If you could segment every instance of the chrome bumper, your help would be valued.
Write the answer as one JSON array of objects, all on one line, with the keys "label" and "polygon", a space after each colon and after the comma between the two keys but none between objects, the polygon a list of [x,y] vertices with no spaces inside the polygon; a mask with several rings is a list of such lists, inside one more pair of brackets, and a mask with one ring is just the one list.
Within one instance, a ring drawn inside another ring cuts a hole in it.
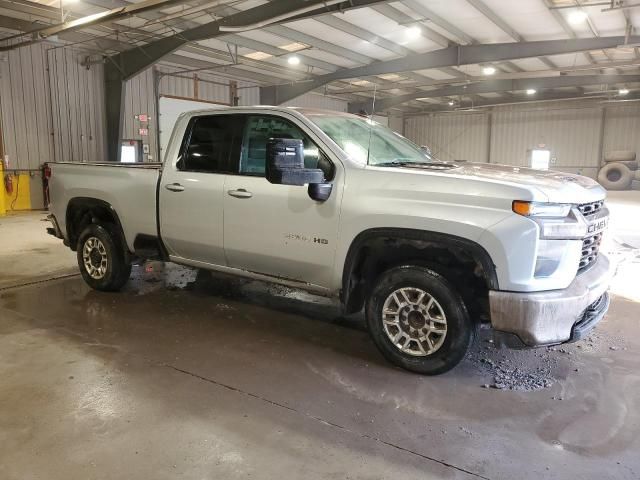
[{"label": "chrome bumper", "polygon": [[[524,347],[532,347],[557,344],[577,340],[590,331],[602,318],[608,309],[609,303],[607,291],[613,274],[609,260],[605,255],[600,254],[596,262],[586,271],[578,275],[567,289],[528,293],[493,291],[489,292],[491,323],[494,330],[501,339],[516,337]],[[505,343],[515,346],[511,340]]]}]

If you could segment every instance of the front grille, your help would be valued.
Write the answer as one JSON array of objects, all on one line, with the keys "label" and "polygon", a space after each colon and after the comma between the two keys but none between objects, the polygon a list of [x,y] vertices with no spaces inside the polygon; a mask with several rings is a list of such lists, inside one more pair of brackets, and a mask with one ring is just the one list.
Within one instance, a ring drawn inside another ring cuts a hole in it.
[{"label": "front grille", "polygon": [[598,253],[602,239],[602,232],[591,236],[587,237],[583,240],[582,249],[578,272],[582,272],[597,260]]},{"label": "front grille", "polygon": [[601,201],[592,202],[578,205],[579,211],[586,217],[592,216],[602,209],[604,205],[604,200],[599,200]]}]

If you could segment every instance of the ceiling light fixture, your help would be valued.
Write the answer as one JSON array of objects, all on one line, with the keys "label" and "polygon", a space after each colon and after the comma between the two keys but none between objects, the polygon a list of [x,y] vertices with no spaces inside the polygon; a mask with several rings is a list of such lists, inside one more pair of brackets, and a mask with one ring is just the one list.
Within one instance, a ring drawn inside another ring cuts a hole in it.
[{"label": "ceiling light fixture", "polygon": [[618,94],[623,96],[628,94],[629,92],[630,91],[626,88],[622,88],[618,90]]},{"label": "ceiling light fixture", "polygon": [[417,26],[414,26],[407,28],[405,32],[407,38],[413,40],[417,39],[421,36],[422,32],[421,28]]},{"label": "ceiling light fixture", "polygon": [[537,93],[538,92],[534,89],[530,88],[531,89],[527,89],[526,92],[527,95],[533,95]]},{"label": "ceiling light fixture", "polygon": [[452,106],[456,103],[452,100],[450,100],[448,103],[449,106]]},{"label": "ceiling light fixture", "polygon": [[482,73],[485,75],[492,75],[496,73],[496,68],[492,66],[485,66],[484,68],[483,66]]},{"label": "ceiling light fixture", "polygon": [[588,14],[585,12],[580,10],[578,11],[574,11],[569,14],[568,18],[568,22],[572,25],[577,25],[582,23],[588,18]]},{"label": "ceiling light fixture", "polygon": [[288,59],[288,63],[293,66],[301,64],[300,63],[300,59],[299,57],[294,55],[295,56],[290,56]]}]

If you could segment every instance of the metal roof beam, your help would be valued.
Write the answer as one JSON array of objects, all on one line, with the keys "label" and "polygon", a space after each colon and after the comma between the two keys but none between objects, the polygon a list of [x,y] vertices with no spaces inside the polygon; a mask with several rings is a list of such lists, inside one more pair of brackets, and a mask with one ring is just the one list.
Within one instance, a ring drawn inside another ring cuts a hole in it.
[{"label": "metal roof beam", "polygon": [[454,25],[436,14],[422,4],[415,0],[405,0],[403,3],[409,8],[451,34],[461,41],[456,43],[470,44],[474,43],[474,39]]},{"label": "metal roof beam", "polygon": [[[429,52],[409,55],[404,57],[385,61],[379,61],[365,66],[339,70],[332,73],[315,77],[305,82],[263,88],[261,94],[267,104],[279,104],[326,84],[336,80],[410,71],[492,62],[585,51],[604,48],[615,48],[624,42],[624,37],[602,37],[593,38],[526,42],[455,46]],[[640,36],[630,37],[630,42],[640,42]]]},{"label": "metal roof beam", "polygon": [[[514,29],[481,0],[466,0],[471,5],[501,30],[516,42],[521,42],[526,40]],[[540,57],[539,60],[547,66],[554,69],[555,65],[550,60],[544,57]]]},{"label": "metal roof beam", "polygon": [[[305,13],[288,17],[285,21],[292,21],[332,12],[352,9],[379,2],[384,0],[346,0],[342,2],[327,6],[323,0],[276,0],[196,27],[181,31],[174,35],[151,42],[143,46],[118,54],[111,60],[118,65],[125,79],[130,78],[186,43],[218,37],[231,33],[226,28],[241,28],[246,26],[247,30],[261,27],[264,22],[284,21],[283,17],[302,9],[306,9]],[[314,10],[308,8],[318,5]]]},{"label": "metal roof beam", "polygon": [[201,25],[120,53],[109,58],[104,67],[106,110],[106,141],[109,159],[118,160],[120,151],[119,145],[122,121],[122,106],[126,87],[124,81],[139,73],[181,47],[192,42],[218,37],[236,31],[249,30],[263,27],[271,23],[281,23],[285,21],[293,21],[338,11],[342,11],[378,3],[384,0],[347,0],[337,3],[329,3],[325,0],[275,0]]},{"label": "metal roof beam", "polygon": [[413,18],[403,12],[388,4],[381,4],[371,7],[372,9],[394,21],[400,25],[407,26],[416,25],[421,27],[423,36],[441,47],[446,47],[451,44],[451,40],[427,26],[424,25],[422,21],[413,19]]},{"label": "metal roof beam", "polygon": [[466,0],[471,5],[495,25],[501,30],[514,40],[518,42],[524,41],[521,35],[510,26],[490,8],[481,0]]},{"label": "metal roof beam", "polygon": [[[463,102],[455,108],[446,105],[442,105],[424,108],[420,111],[409,114],[410,116],[441,112],[460,113],[468,112],[477,109],[487,109],[494,106],[532,104],[537,103],[553,101],[572,100],[587,100],[597,98],[599,96],[584,97],[573,93],[569,94],[555,93],[549,93],[537,96],[535,99],[528,97],[520,97],[501,99],[485,99],[480,101],[468,102]],[[626,97],[623,101],[640,99],[640,95],[634,94]],[[610,95],[603,94],[599,97],[607,99]]]},{"label": "metal roof beam", "polygon": [[[578,38],[575,32],[566,21],[563,16],[558,9],[553,8],[552,9],[553,5],[550,0],[543,0],[545,5],[556,21],[562,28],[568,36],[572,39]],[[596,62],[588,51],[583,52],[585,57],[590,64],[595,64]]]},{"label": "metal roof beam", "polygon": [[[640,75],[584,75],[580,76],[559,76],[527,79],[505,80],[493,80],[463,85],[453,86],[419,92],[382,99],[378,99],[375,103],[375,111],[381,111],[409,101],[424,98],[433,98],[449,96],[518,91],[533,89],[539,91],[543,89],[603,84],[613,84],[629,82],[640,82]],[[373,108],[372,101],[349,104],[349,111],[356,112],[363,110],[370,112]]]}]

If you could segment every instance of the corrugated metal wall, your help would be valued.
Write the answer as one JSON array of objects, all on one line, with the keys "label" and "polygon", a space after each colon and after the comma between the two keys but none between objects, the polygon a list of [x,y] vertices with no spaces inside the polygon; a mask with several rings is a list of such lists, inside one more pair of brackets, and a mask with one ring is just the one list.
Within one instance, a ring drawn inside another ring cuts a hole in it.
[{"label": "corrugated metal wall", "polygon": [[619,104],[606,108],[605,119],[604,142],[604,151],[619,150],[634,150],[640,157],[640,103],[634,102],[635,103]]},{"label": "corrugated metal wall", "polygon": [[487,161],[489,126],[487,113],[447,114],[435,114],[426,116],[408,117],[405,123],[405,136],[419,145],[428,145],[436,156],[444,160],[462,160],[483,162]]},{"label": "corrugated metal wall", "polygon": [[544,146],[551,151],[553,169],[596,177],[600,160],[602,117],[602,106],[596,102],[581,103],[571,102],[564,102],[564,104],[549,104],[533,107],[513,106],[496,108],[493,112],[491,143],[491,162],[528,166],[530,150],[539,146]]},{"label": "corrugated metal wall", "polygon": [[346,101],[316,93],[307,93],[282,104],[282,106],[288,106],[306,108],[312,108],[325,109],[346,112],[348,107],[348,102]]},{"label": "corrugated metal wall", "polygon": [[104,109],[103,65],[98,64],[85,68],[80,64],[87,53],[67,48],[51,48],[46,51],[49,74],[52,134],[55,151],[55,161],[89,162],[105,160]]},{"label": "corrugated metal wall", "polygon": [[9,161],[9,170],[29,172],[31,176],[31,204],[33,208],[43,208],[42,179],[40,169],[43,163],[50,161],[83,161],[100,160],[104,158],[104,145],[102,65],[93,65],[89,70],[79,65],[85,54],[79,50],[56,48],[46,42],[9,51],[5,61],[0,61],[0,111],[2,115],[3,135],[5,151]]},{"label": "corrugated metal wall", "polygon": [[601,152],[612,150],[634,150],[640,154],[640,103],[625,104],[605,103],[599,100],[587,101],[572,101],[496,107],[489,111],[466,113],[439,113],[405,118],[405,135],[417,144],[428,144],[440,158],[447,160],[458,159],[482,161],[523,166],[528,165],[530,150],[544,144],[552,153],[552,169],[596,177],[601,163]]},{"label": "corrugated metal wall", "polygon": [[[159,158],[157,140],[157,123],[155,90],[154,81],[154,70],[149,68],[127,82],[125,97],[123,139],[134,140],[139,140],[149,145],[149,155],[144,156],[145,160],[157,161]],[[230,104],[231,100],[230,79],[225,77],[207,74],[185,72],[180,69],[161,65],[154,67],[160,77],[158,92],[159,96],[168,96],[226,104]],[[253,105],[259,103],[259,88],[249,82],[237,81],[239,101],[239,105]],[[148,116],[148,122],[141,122],[138,117],[142,114]],[[148,135],[140,135],[140,128],[146,128]]]}]

